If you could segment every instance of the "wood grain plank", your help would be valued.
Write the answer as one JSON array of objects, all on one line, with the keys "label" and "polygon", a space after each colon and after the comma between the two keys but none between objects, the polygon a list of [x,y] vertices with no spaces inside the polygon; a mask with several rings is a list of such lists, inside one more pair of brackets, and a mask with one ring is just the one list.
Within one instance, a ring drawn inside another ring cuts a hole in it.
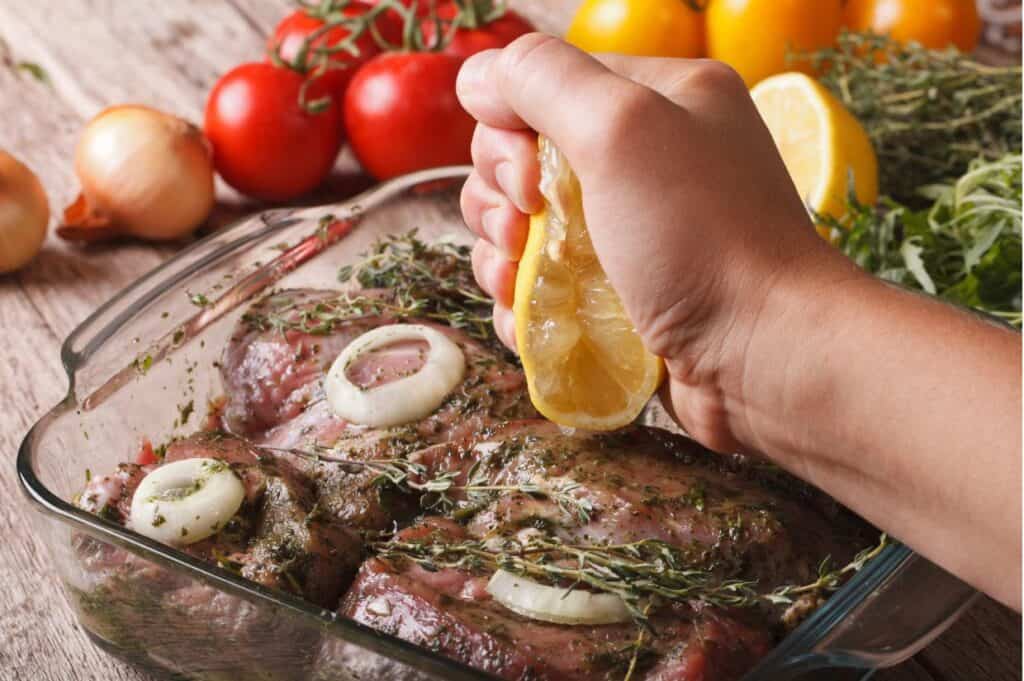
[{"label": "wood grain plank", "polygon": [[917,656],[916,660],[938,678],[954,680],[1020,681],[1022,677],[1022,658],[1021,616],[989,598],[985,597],[971,609],[934,643]]},{"label": "wood grain plank", "polygon": [[263,37],[240,19],[237,10],[228,3],[199,0],[177,0],[171,3],[149,0],[127,3],[116,0],[82,0],[71,4],[60,0],[41,0],[28,6],[18,3],[0,4],[0,27],[9,44],[18,46],[25,58],[37,61],[46,69],[56,88],[82,118],[91,117],[105,106],[138,101],[194,120],[200,117],[208,89],[225,70],[240,62],[262,59]]},{"label": "wood grain plank", "polygon": [[873,681],[943,681],[944,677],[939,677],[935,676],[915,659],[911,659],[896,667],[889,669],[881,670],[872,677]]},{"label": "wood grain plank", "polygon": [[7,279],[0,282],[0,327],[7,331],[0,366],[0,443],[3,461],[0,471],[0,536],[4,536],[4,548],[0,555],[0,678],[14,680],[65,681],[70,678],[85,681],[142,681],[145,677],[128,666],[112,660],[89,643],[65,601],[58,581],[51,571],[48,550],[31,530],[28,503],[19,490],[13,461],[21,438],[40,413],[59,400],[66,388],[66,381],[57,361],[59,339],[20,292],[17,281]]},{"label": "wood grain plank", "polygon": [[[260,56],[264,38],[251,28],[232,6],[218,2],[188,0],[172,3],[149,0],[127,4],[110,0],[89,0],[79,3],[46,0],[24,8],[0,3],[0,36],[17,51],[17,57],[37,62],[46,70],[52,89],[6,72],[0,91],[12,95],[0,98],[0,146],[11,150],[36,170],[48,191],[54,218],[78,191],[70,163],[82,122],[108,105],[129,102],[144,103],[198,121],[211,83],[224,71],[239,62]],[[51,236],[40,259],[18,275],[26,293],[60,337],[66,335],[92,310],[176,251],[174,246],[157,247],[128,241],[81,248],[70,246]],[[218,189],[219,205],[210,223],[222,224],[253,210],[253,205],[222,185]],[[52,17],[61,16],[62,22],[55,26]]]},{"label": "wood grain plank", "polygon": [[[169,247],[156,248],[138,243],[127,243],[83,249],[68,244],[57,238],[53,232],[60,209],[72,200],[78,189],[70,161],[81,122],[80,116],[61,100],[55,91],[33,80],[20,77],[5,69],[0,69],[0,93],[11,95],[0,97],[0,119],[6,123],[0,127],[0,146],[18,157],[36,172],[47,191],[51,210],[51,229],[40,256],[14,277],[22,292],[41,313],[47,323],[57,336],[63,338],[95,308],[172,253]],[[14,294],[4,293],[0,301]]]}]

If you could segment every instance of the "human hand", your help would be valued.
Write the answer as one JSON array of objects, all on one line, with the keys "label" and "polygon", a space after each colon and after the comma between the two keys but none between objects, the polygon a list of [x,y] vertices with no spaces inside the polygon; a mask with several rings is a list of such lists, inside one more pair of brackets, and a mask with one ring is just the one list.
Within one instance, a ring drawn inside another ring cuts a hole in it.
[{"label": "human hand", "polygon": [[647,348],[665,359],[669,377],[663,395],[666,406],[694,438],[719,451],[760,449],[761,442],[749,412],[762,409],[751,394],[770,394],[779,376],[763,377],[757,363],[784,372],[795,346],[767,328],[776,327],[818,287],[859,274],[818,236],[741,78],[727,66],[713,61],[590,56],[550,36],[532,34],[502,50],[483,53],[466,62],[456,88],[464,107],[479,121],[473,143],[474,171],[463,189],[462,206],[467,224],[481,237],[473,252],[474,269],[481,286],[495,298],[495,323],[499,336],[511,347],[515,340],[511,309],[516,267],[528,232],[528,214],[542,208],[535,131],[545,135],[565,154],[583,186],[585,217],[598,257]]}]

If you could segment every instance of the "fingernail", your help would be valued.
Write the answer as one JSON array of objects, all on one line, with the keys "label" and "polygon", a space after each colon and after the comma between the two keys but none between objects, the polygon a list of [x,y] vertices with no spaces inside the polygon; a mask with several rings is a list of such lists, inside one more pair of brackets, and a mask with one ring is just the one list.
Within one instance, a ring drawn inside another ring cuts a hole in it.
[{"label": "fingernail", "polygon": [[490,64],[498,52],[497,50],[488,50],[476,54],[465,61],[458,74],[456,85],[456,92],[460,98],[474,93],[483,82]]},{"label": "fingernail", "polygon": [[526,201],[520,186],[517,177],[513,163],[506,161],[498,164],[495,169],[495,179],[501,190],[505,195],[520,211],[525,213],[529,212],[529,207],[525,205]]}]

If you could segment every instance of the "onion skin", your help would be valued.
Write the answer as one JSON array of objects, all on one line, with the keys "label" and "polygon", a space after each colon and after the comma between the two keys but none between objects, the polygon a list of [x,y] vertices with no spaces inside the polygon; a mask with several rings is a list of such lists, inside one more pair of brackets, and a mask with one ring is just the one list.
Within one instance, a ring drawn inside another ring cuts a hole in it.
[{"label": "onion skin", "polygon": [[62,238],[80,241],[97,241],[120,235],[129,235],[152,241],[172,241],[188,236],[206,220],[214,204],[214,173],[211,147],[199,128],[184,120],[145,106],[125,105],[106,109],[87,124],[76,150],[75,169],[82,185],[82,193],[65,211],[63,225],[56,230]]},{"label": "onion skin", "polygon": [[26,166],[9,154],[0,149],[0,273],[9,273],[19,269],[31,261],[40,250],[45,239],[50,213],[46,194],[37,176]]}]

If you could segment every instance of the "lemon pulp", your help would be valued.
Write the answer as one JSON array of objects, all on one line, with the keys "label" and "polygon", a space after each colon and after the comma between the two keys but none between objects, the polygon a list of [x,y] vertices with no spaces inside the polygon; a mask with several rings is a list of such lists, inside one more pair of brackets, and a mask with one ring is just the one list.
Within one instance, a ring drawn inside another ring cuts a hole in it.
[{"label": "lemon pulp", "polygon": [[591,430],[609,430],[625,426],[637,417],[659,385],[664,373],[662,360],[647,351],[598,261],[584,220],[581,187],[563,155],[544,137],[538,142],[541,164],[541,191],[545,199],[545,209],[531,218],[530,231],[517,276],[514,304],[516,339],[533,404],[543,415],[560,425]]}]

